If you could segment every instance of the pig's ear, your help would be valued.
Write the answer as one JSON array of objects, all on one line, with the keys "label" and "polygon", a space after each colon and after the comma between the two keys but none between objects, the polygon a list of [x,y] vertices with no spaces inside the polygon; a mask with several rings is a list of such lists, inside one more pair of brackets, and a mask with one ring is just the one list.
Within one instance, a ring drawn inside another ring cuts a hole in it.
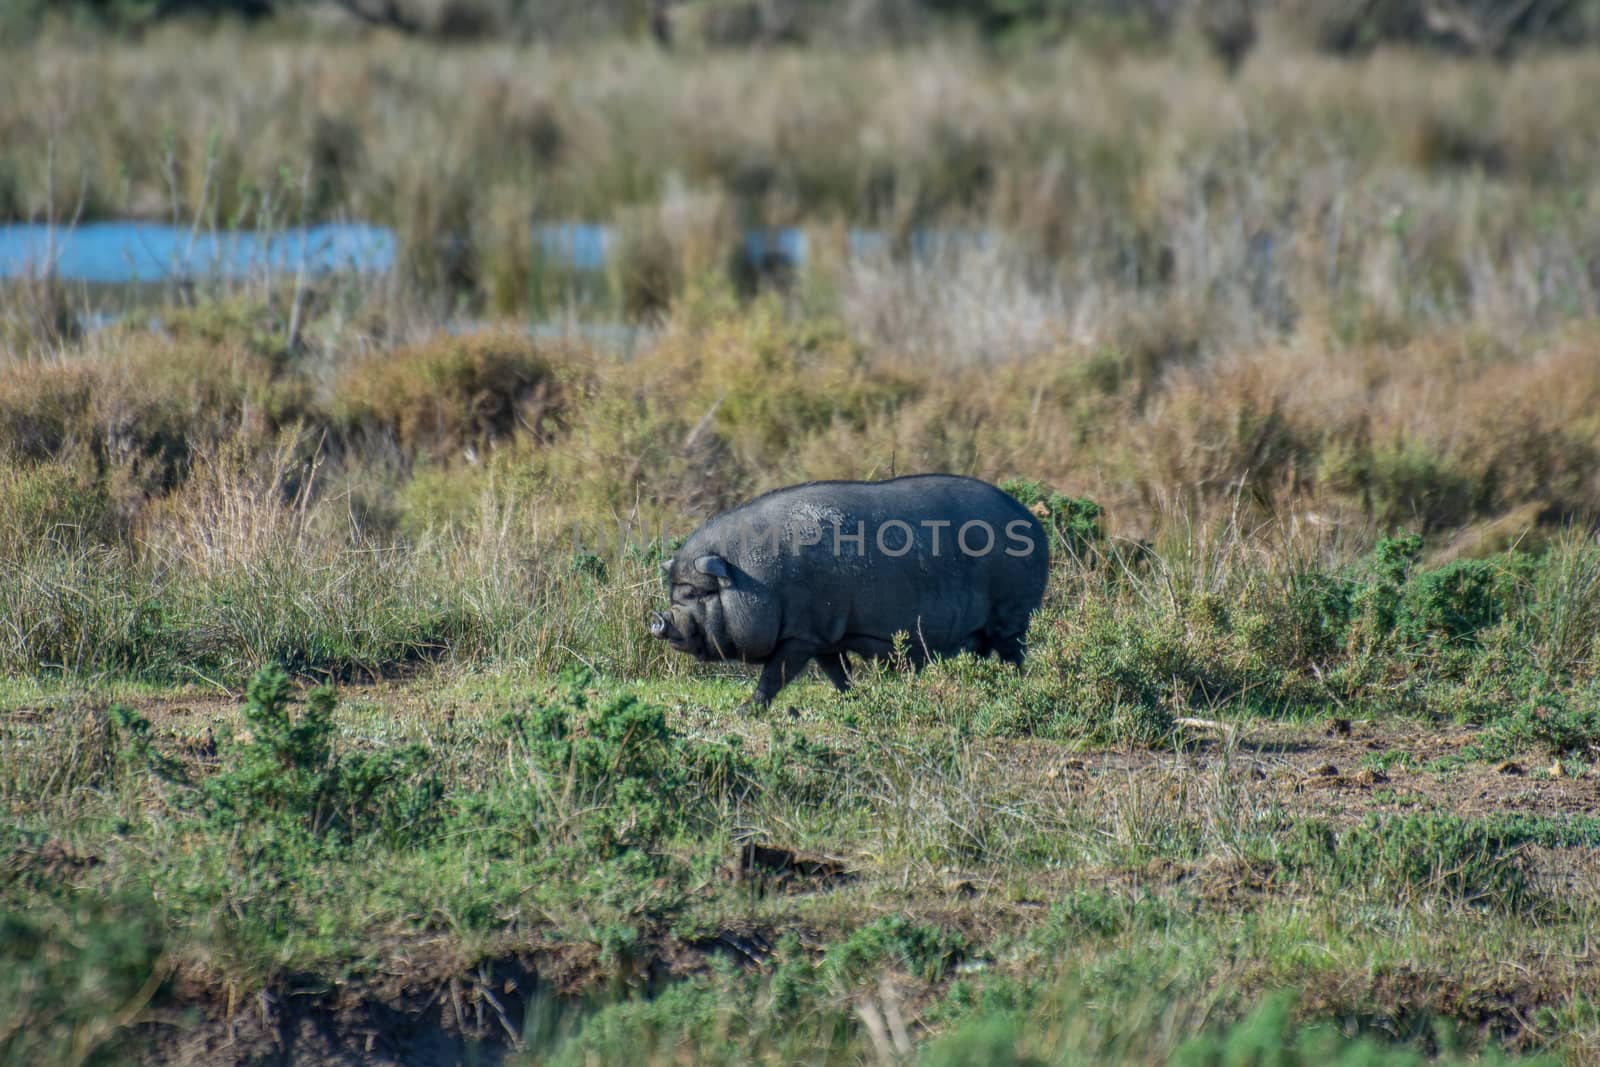
[{"label": "pig's ear", "polygon": [[720,587],[727,588],[732,583],[732,571],[726,560],[718,556],[712,555],[698,557],[695,562],[695,568],[702,574],[717,578]]},{"label": "pig's ear", "polygon": [[659,566],[661,575],[664,581],[670,581],[672,568],[672,561],[668,560],[663,560]]}]

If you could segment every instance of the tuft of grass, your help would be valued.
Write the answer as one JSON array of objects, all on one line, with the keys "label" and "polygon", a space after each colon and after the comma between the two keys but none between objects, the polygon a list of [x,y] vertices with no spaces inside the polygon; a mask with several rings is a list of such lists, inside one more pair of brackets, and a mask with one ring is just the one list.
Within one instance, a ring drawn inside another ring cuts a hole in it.
[{"label": "tuft of grass", "polygon": [[1300,876],[1322,880],[1325,885],[1362,887],[1369,891],[1435,894],[1491,909],[1513,911],[1531,904],[1528,868],[1517,847],[1521,839],[1496,822],[1463,820],[1455,815],[1412,813],[1386,819],[1371,816],[1362,824],[1337,835],[1325,824],[1313,821],[1298,825],[1282,852],[1288,868]]}]

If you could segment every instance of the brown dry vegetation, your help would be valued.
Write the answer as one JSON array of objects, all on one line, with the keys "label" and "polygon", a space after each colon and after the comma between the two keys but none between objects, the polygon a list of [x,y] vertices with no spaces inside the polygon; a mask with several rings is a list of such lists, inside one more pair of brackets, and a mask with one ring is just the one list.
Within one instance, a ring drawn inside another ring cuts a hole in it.
[{"label": "brown dry vegetation", "polygon": [[[447,497],[397,499],[407,530],[469,530],[482,512],[536,503],[554,528],[635,511],[683,525],[718,503],[803,478],[880,476],[923,469],[1037,478],[1108,504],[1122,530],[1151,532],[1173,508],[1237,510],[1282,523],[1339,528],[1357,544],[1396,526],[1470,538],[1480,554],[1536,527],[1588,522],[1600,504],[1600,334],[1583,321],[1510,349],[1463,328],[1398,344],[1334,345],[1316,335],[1151,371],[1116,350],[1069,345],[991,367],[937,368],[851,338],[839,323],[791,318],[772,300],[748,310],[679,313],[629,361],[572,340],[543,342],[512,331],[440,335],[348,357],[295,358],[256,350],[238,337],[202,342],[186,330],[103,332],[47,362],[23,360],[0,372],[0,441],[14,478],[52,466],[79,472],[131,520],[147,502],[183,493],[193,456],[230,448],[251,462],[318,462],[323,481],[362,474],[449,485]],[[397,529],[376,520],[353,533],[385,542]]]},{"label": "brown dry vegetation", "polygon": [[[560,306],[563,283],[528,238],[534,220],[617,222],[620,229],[606,299],[616,314],[652,315],[731,254],[735,226],[804,224],[820,264],[817,287],[852,299],[871,323],[920,355],[972,357],[974,352],[928,351],[928,342],[978,339],[987,359],[1056,328],[1074,339],[1142,333],[1153,356],[1261,343],[1307,317],[1341,337],[1392,339],[1453,322],[1471,322],[1507,342],[1529,327],[1596,312],[1595,111],[1600,71],[1591,52],[1529,56],[1506,65],[1386,52],[1349,62],[1281,47],[1261,50],[1236,79],[1185,53],[1103,55],[1074,45],[1005,62],[952,43],[870,55],[792,50],[701,59],[612,44],[566,49],[476,46],[444,51],[397,41],[312,43],[159,33],[138,48],[39,43],[0,66],[0,140],[9,147],[0,184],[0,216],[36,220],[134,216],[225,228],[345,217],[396,226],[406,274],[426,291],[499,311]],[[929,224],[997,231],[1018,253],[979,261],[957,277],[943,264],[910,288],[877,270],[831,280],[846,225],[879,226],[898,242]],[[952,334],[909,329],[930,293],[983,321]]]},{"label": "brown dry vegetation", "polygon": [[1579,320],[1510,348],[1463,326],[1399,343],[1336,344],[1313,332],[1254,349],[1152,367],[1113,347],[1060,343],[1035,354],[987,366],[930,364],[851,332],[849,324],[765,297],[747,305],[714,293],[682,304],[625,359],[575,337],[539,340],[516,330],[327,337],[290,351],[280,310],[175,312],[163,328],[121,327],[92,334],[47,359],[14,359],[0,374],[0,498],[12,520],[0,545],[12,570],[0,647],[10,668],[239,678],[275,659],[341,675],[382,673],[420,660],[520,657],[551,668],[575,650],[624,672],[666,667],[638,625],[653,591],[628,576],[597,597],[573,568],[583,552],[615,557],[622,524],[634,537],[683,534],[704,517],[761,491],[801,480],[946,470],[992,479],[1027,477],[1103,504],[1116,542],[1149,544],[1199,592],[1248,589],[1258,574],[1344,567],[1398,528],[1426,533],[1434,561],[1534,549],[1590,528],[1600,510],[1600,363],[1594,324]]}]

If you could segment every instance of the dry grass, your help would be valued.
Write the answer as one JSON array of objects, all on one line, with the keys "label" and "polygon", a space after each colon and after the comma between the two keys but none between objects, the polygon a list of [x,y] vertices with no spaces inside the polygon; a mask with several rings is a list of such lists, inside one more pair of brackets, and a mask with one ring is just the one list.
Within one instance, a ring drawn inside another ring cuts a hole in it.
[{"label": "dry grass", "polygon": [[[255,350],[247,337],[185,328],[174,336],[135,331],[96,334],[51,362],[21,361],[0,372],[0,447],[12,463],[61,465],[86,472],[127,516],[183,485],[195,455],[233,448],[266,464],[285,447],[302,466],[321,456],[323,492],[386,497],[390,518],[418,505],[407,528],[464,530],[536,500],[547,529],[640,513],[680,525],[754,491],[811,477],[882,477],[893,471],[954,470],[992,478],[1025,475],[1104,502],[1124,529],[1150,531],[1161,509],[1229,512],[1344,528],[1356,544],[1396,525],[1449,534],[1511,520],[1496,536],[1592,517],[1599,510],[1600,390],[1594,325],[1579,322],[1511,348],[1468,328],[1442,331],[1402,344],[1334,345],[1312,334],[1237,352],[1164,364],[1060,338],[1004,363],[953,366],[913,358],[895,338],[864,335],[824,318],[791,316],[773,299],[742,311],[725,297],[685,303],[628,362],[573,341],[537,341],[510,330],[441,335],[413,343],[328,346],[292,359]],[[363,532],[381,538],[393,531],[381,524]]]},{"label": "dry grass", "polygon": [[[402,234],[404,274],[424,287],[502,311],[560,303],[528,242],[533,219],[617,222],[620,238],[607,289],[617,314],[654,316],[731,256],[737,225],[805,225],[818,256],[813,291],[836,293],[865,332],[881,334],[911,307],[928,307],[933,323],[896,341],[947,359],[989,360],[1035,351],[1053,336],[1133,348],[1157,357],[1252,346],[1310,327],[1343,340],[1389,340],[1467,322],[1509,344],[1530,328],[1600,311],[1593,202],[1600,65],[1592,53],[1531,57],[1506,65],[1387,53],[1345,62],[1279,48],[1257,55],[1236,80],[1184,53],[1108,57],[1067,48],[1002,64],[954,44],[864,55],[800,51],[684,57],[613,44],[560,50],[483,45],[440,50],[397,41],[278,43],[224,33],[196,40],[174,32],[133,47],[42,44],[12,55],[0,77],[0,134],[8,146],[0,216],[35,219],[135,215],[226,227],[341,217],[393,224]],[[896,279],[823,253],[848,224],[880,227],[897,243],[927,225],[1014,235],[971,260]]]},{"label": "dry grass", "polygon": [[[373,618],[444,581],[451,591],[397,645],[551,649],[573,637],[564,621],[512,622],[547,591],[566,604],[573,525],[678,530],[751,494],[798,480],[939,470],[1035,478],[1105,504],[1115,534],[1170,545],[1223,529],[1252,546],[1348,560],[1395,526],[1426,531],[1441,555],[1478,555],[1600,515],[1600,398],[1594,108],[1600,61],[1587,52],[1493,64],[1381,52],[1354,62],[1265,49],[1234,80],[1189,53],[1096,55],[1069,46],[1005,63],[949,42],[886,53],[676,56],[614,43],[560,51],[488,44],[441,50],[389,39],[316,43],[168,32],[140,46],[39,43],[0,71],[0,132],[9,147],[0,213],[63,219],[125,212],[228,225],[344,215],[397,225],[407,261],[391,280],[240,284],[225,303],[181,291],[158,325],[76,334],[60,287],[28,281],[0,314],[0,491],[25,518],[10,551],[33,558],[38,533],[168,575],[206,575],[234,537],[251,560],[311,560],[338,576],[362,574]],[[648,322],[625,360],[582,340],[531,340],[517,327],[441,328],[442,309],[593,313],[539,252],[528,224],[566,217],[615,223],[602,310]],[[791,279],[758,279],[727,266],[745,226],[803,224],[810,256]],[[850,226],[881,227],[888,255],[851,257]]]},{"label": "dry grass", "polygon": [[[599,663],[657,664],[637,625],[653,590],[647,559],[616,560],[619,530],[677,533],[759,491],[805,479],[946,470],[998,480],[1023,475],[1105,504],[1113,536],[1154,543],[1164,586],[1135,584],[1156,603],[1278,582],[1348,562],[1396,527],[1425,531],[1438,557],[1483,556],[1518,542],[1529,548],[1600,515],[1600,376],[1595,325],[1581,321],[1513,348],[1462,328],[1398,344],[1327,345],[1314,336],[1164,365],[1062,339],[1034,355],[984,366],[915,361],[892,339],[874,343],[830,318],[793,314],[775,297],[742,308],[728,293],[684,301],[631,361],[570,341],[533,340],[511,329],[388,343],[378,334],[341,344],[337,331],[293,356],[272,344],[274,314],[180,318],[164,331],[99,332],[48,361],[17,361],[0,373],[0,499],[16,519],[0,546],[17,569],[7,596],[11,662],[130,668],[141,634],[230,672],[288,655],[365,670],[443,653],[555,662],[574,648]],[[573,569],[573,553],[597,549],[622,570],[597,583]],[[1579,646],[1552,631],[1550,660],[1570,664]],[[110,629],[117,641],[84,641],[75,619],[90,633]],[[178,619],[152,623],[151,602]]]},{"label": "dry grass", "polygon": [[563,363],[560,353],[531,343],[521,334],[505,330],[458,337],[446,335],[390,353],[373,354],[345,369],[332,386],[330,413],[333,426],[346,439],[377,437],[391,443],[405,456],[475,454],[518,434],[541,444],[556,434],[584,385]]}]

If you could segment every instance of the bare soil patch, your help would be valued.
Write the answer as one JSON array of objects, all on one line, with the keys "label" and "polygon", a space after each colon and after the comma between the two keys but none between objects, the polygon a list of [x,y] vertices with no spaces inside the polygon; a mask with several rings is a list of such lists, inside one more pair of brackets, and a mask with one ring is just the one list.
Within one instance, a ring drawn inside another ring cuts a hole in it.
[{"label": "bare soil patch", "polygon": [[[1033,779],[1044,789],[1059,784],[1070,790],[1103,788],[1107,780],[1142,779],[1155,782],[1166,776],[1202,773],[1232,779],[1258,803],[1275,803],[1292,815],[1313,815],[1340,825],[1356,822],[1369,813],[1425,809],[1473,817],[1513,812],[1552,816],[1600,813],[1600,775],[1578,773],[1535,751],[1496,763],[1462,760],[1439,770],[1429,765],[1457,755],[1480,739],[1481,732],[1464,727],[1403,722],[1339,722],[1335,724],[1289,725],[1257,720],[1233,728],[1233,740],[1204,738],[1182,751],[1138,749],[1078,753],[1046,741],[997,742],[992,749],[1010,780]],[[1372,756],[1390,755],[1380,768]]]}]

